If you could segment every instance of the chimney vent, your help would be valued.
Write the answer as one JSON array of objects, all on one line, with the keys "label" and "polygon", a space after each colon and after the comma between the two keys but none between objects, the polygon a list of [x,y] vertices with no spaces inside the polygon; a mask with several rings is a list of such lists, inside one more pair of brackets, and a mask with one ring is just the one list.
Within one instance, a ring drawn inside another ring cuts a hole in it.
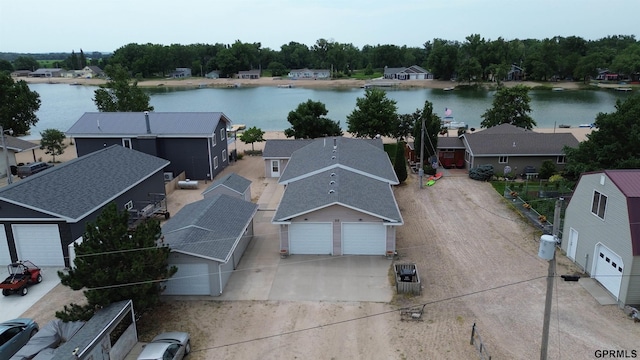
[{"label": "chimney vent", "polygon": [[149,112],[147,111],[144,112],[145,117],[146,129],[147,134],[151,134],[150,124],[149,117]]}]

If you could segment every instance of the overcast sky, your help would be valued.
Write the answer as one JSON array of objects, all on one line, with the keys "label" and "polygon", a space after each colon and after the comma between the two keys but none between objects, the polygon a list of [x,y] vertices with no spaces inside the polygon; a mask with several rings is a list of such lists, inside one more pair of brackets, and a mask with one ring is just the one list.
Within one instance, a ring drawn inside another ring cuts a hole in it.
[{"label": "overcast sky", "polygon": [[311,46],[320,38],[341,43],[350,43],[359,48],[365,45],[392,44],[401,46],[418,47],[435,38],[462,41],[471,34],[478,34],[487,40],[504,39],[542,39],[557,36],[577,36],[589,40],[596,40],[610,35],[633,35],[639,40],[640,0],[405,0],[401,1],[357,0],[121,0],[40,0],[20,1],[0,0],[0,52],[34,53],[83,51],[87,53],[94,51],[111,52],[129,43],[180,44],[207,43],[260,42],[262,47],[280,51],[280,46],[292,41]]}]

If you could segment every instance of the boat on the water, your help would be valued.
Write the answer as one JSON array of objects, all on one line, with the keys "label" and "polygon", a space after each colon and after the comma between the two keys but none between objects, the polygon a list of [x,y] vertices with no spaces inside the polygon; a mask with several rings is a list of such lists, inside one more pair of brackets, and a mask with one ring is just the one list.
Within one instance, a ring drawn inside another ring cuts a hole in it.
[{"label": "boat on the water", "polygon": [[442,121],[441,124],[442,128],[453,129],[465,128],[468,126],[463,122],[455,121],[453,117],[451,116],[445,116]]}]

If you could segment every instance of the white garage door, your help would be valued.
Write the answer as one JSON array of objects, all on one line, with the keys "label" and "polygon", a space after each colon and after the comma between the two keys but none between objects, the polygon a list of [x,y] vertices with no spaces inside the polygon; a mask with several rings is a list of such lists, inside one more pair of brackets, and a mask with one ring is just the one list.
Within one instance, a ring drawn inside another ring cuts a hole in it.
[{"label": "white garage door", "polygon": [[343,252],[344,255],[385,255],[386,249],[386,229],[383,224],[375,223],[344,223],[342,226]]},{"label": "white garage door", "polygon": [[178,270],[166,284],[166,288],[163,294],[166,295],[211,295],[210,284],[209,266],[205,263],[198,263],[194,264],[169,264],[177,266]]},{"label": "white garage door", "polygon": [[289,226],[289,235],[290,243],[289,254],[332,254],[332,242],[333,238],[332,233],[332,223],[294,223]]},{"label": "white garage door", "polygon": [[594,273],[594,278],[598,281],[618,299],[622,280],[623,268],[623,263],[621,258],[605,246],[600,243],[596,248],[596,261]]},{"label": "white garage door", "polygon": [[12,262],[10,256],[6,234],[4,225],[0,225],[0,264],[8,264]]},{"label": "white garage door", "polygon": [[29,225],[14,225],[12,226],[17,253],[19,260],[28,260],[39,266],[65,266],[61,242],[58,225],[54,224],[31,224]]}]

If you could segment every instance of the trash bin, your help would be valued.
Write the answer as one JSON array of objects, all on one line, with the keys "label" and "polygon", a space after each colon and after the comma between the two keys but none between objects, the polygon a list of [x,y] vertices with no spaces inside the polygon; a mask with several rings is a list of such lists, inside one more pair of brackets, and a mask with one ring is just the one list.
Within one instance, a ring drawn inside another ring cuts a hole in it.
[{"label": "trash bin", "polygon": [[416,271],[415,268],[411,269],[412,268],[401,268],[399,271],[400,281],[405,282],[412,282],[415,275],[416,275]]}]

